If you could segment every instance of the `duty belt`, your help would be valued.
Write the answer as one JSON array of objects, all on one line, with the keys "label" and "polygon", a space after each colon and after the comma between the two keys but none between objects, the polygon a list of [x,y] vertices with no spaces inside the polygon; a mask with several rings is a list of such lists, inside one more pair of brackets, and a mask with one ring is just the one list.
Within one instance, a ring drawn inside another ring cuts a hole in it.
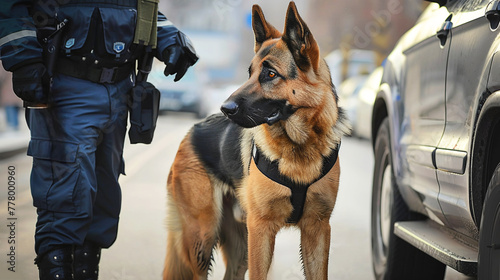
[{"label": "duty belt", "polygon": [[96,83],[113,83],[118,82],[128,77],[132,73],[133,67],[132,63],[125,64],[121,66],[109,68],[102,67],[98,68],[84,63],[80,63],[67,59],[59,59],[56,63],[55,71],[61,74],[73,77],[90,81]]}]

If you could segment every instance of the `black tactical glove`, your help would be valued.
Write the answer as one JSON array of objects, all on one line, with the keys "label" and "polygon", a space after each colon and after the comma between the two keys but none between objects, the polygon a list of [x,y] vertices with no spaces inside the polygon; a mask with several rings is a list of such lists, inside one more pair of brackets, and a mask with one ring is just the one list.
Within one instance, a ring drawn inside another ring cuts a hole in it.
[{"label": "black tactical glove", "polygon": [[198,57],[194,48],[189,38],[183,33],[179,31],[177,34],[177,44],[172,45],[168,47],[163,51],[162,55],[165,60],[166,67],[164,71],[165,76],[176,74],[174,81],[176,82],[180,80],[184,75],[189,67],[193,65],[198,61]]},{"label": "black tactical glove", "polygon": [[41,63],[35,63],[33,64],[25,65],[13,71],[13,75],[12,79],[13,83],[13,89],[16,95],[20,98],[26,102],[34,104],[48,104],[48,95],[50,84],[50,78],[47,71],[45,66]]}]

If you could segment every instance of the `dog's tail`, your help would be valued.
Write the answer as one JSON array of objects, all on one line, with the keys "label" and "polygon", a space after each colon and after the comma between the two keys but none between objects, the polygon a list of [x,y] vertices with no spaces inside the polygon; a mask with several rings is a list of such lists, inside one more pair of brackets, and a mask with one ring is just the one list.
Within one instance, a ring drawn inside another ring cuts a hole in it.
[{"label": "dog's tail", "polygon": [[181,280],[194,279],[193,270],[182,261],[187,257],[182,255],[182,227],[177,207],[172,198],[168,194],[168,218],[167,222],[168,226],[167,247],[166,255],[163,274],[163,280]]}]

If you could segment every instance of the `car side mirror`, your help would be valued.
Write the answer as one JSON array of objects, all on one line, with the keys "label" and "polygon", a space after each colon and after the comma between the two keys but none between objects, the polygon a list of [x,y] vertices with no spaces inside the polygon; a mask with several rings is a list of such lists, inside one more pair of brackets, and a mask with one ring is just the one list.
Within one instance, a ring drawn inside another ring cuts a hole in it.
[{"label": "car side mirror", "polygon": [[447,4],[448,0],[425,0],[425,1],[437,3],[441,6],[443,6]]}]

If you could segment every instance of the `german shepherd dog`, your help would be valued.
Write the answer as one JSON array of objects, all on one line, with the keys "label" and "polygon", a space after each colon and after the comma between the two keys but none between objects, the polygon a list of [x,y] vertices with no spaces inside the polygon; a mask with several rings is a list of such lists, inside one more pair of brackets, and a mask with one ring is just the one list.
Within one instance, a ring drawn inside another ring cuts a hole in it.
[{"label": "german shepherd dog", "polygon": [[[306,279],[327,279],[330,238],[330,219],[337,197],[340,171],[339,162],[336,156],[342,136],[350,132],[343,110],[336,105],[338,100],[327,65],[320,57],[319,47],[306,24],[298,14],[295,4],[291,2],[288,7],[283,35],[267,22],[259,6],[253,5],[252,22],[255,39],[255,55],[249,68],[249,79],[224,102],[221,108],[224,114],[216,114],[194,126],[182,141],[168,177],[167,253],[163,275],[164,280],[206,279],[211,268],[213,248],[218,244],[222,250],[226,266],[225,279],[243,279],[248,269],[250,279],[266,279],[273,255],[276,234],[282,227],[295,226],[301,230],[301,255]],[[262,160],[274,176],[261,171],[256,159],[256,155]],[[288,182],[296,187],[285,186],[283,182]],[[330,167],[324,167],[329,158]]]}]

